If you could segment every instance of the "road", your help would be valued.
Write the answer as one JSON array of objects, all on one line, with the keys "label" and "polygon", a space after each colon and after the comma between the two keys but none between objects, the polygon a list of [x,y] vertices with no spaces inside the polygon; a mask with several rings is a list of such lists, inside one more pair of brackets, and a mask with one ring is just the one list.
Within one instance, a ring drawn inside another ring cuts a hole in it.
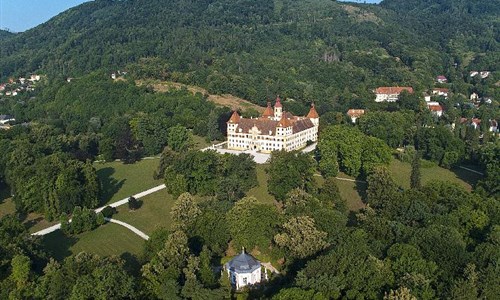
[{"label": "road", "polygon": [[[132,196],[137,199],[156,192],[161,190],[165,188],[165,184],[160,185],[147,190],[134,195]],[[41,236],[45,235],[60,229],[61,228],[61,224],[59,223],[52,226],[34,233],[31,234]],[[128,203],[128,199],[129,197],[126,198],[108,205],[115,208]],[[107,205],[103,206],[94,210],[97,212],[99,212],[103,210]]]}]

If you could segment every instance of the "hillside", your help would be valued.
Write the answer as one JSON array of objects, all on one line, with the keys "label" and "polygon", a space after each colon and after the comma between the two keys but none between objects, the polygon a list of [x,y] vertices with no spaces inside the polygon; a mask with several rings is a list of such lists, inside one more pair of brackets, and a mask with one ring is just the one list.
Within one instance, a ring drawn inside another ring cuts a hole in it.
[{"label": "hillside", "polygon": [[[432,9],[444,1],[431,0],[425,1],[426,9],[417,1],[385,1],[380,5],[365,5],[322,0],[297,1],[289,0],[264,1],[202,0],[195,1],[135,0],[123,1],[102,0],[88,2],[64,12],[48,22],[4,42],[0,42],[0,78],[39,70],[51,76],[74,77],[98,69],[114,70],[118,68],[127,68],[145,58],[155,57],[162,62],[162,79],[203,87],[213,94],[232,94],[262,105],[277,94],[299,100],[305,105],[313,100],[323,104],[319,110],[326,111],[334,107],[361,106],[372,97],[370,90],[375,86],[388,84],[411,85],[420,90],[431,86],[435,75],[451,73],[450,80],[461,81],[467,64],[459,65],[461,74],[449,69],[455,63],[462,64],[464,55],[468,57],[467,63],[486,69],[498,69],[498,19],[495,6],[484,0],[477,0],[449,18],[442,18],[449,11],[443,8],[434,14]],[[452,0],[445,2],[451,9],[460,8],[464,1]],[[488,11],[475,9],[484,6]],[[160,72],[152,72],[152,78]]]},{"label": "hillside", "polygon": [[14,36],[15,34],[11,32],[6,30],[1,30],[0,28],[0,41]]}]

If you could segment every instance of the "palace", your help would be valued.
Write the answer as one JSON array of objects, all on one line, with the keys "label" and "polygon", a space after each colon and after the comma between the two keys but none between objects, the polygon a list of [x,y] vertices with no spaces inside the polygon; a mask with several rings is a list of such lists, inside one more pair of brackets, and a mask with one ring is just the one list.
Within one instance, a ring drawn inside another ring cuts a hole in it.
[{"label": "palace", "polygon": [[318,135],[319,117],[313,103],[306,117],[297,117],[288,112],[284,112],[279,97],[277,97],[274,109],[269,102],[267,107],[260,118],[242,118],[235,110],[227,123],[227,148],[234,150],[253,150],[268,153],[275,150],[284,150],[289,151],[299,149],[305,147],[308,141],[316,143]]}]

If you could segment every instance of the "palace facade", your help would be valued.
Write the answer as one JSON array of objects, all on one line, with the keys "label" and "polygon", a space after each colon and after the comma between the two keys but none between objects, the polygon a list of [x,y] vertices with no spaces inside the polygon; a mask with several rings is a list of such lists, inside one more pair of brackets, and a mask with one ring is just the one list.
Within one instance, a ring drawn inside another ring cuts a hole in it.
[{"label": "palace facade", "polygon": [[284,112],[279,96],[273,108],[269,102],[267,107],[261,116],[257,118],[242,118],[235,110],[227,123],[227,148],[234,150],[252,150],[267,153],[277,150],[283,150],[290,151],[299,149],[305,147],[308,141],[316,142],[318,138],[319,116],[313,104],[310,109],[309,113],[304,117],[295,116],[288,112]]}]

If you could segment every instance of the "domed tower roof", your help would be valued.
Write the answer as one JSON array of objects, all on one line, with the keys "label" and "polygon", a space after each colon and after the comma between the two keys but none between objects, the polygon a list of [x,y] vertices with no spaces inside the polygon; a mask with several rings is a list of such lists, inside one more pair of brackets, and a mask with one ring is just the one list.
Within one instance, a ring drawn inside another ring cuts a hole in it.
[{"label": "domed tower roof", "polygon": [[319,116],[315,108],[315,104],[313,103],[311,106],[310,110],[306,117],[309,118],[319,118]]},{"label": "domed tower roof", "polygon": [[277,96],[275,106],[276,108],[280,108],[282,107],[281,100],[279,96]]},{"label": "domed tower roof", "polygon": [[286,113],[283,113],[281,118],[277,125],[277,127],[282,127],[284,128],[292,126],[292,124],[290,120],[286,117]]},{"label": "domed tower roof", "polygon": [[267,102],[267,106],[264,112],[263,113],[262,117],[267,118],[272,117],[274,114],[273,110],[271,106],[271,102]]},{"label": "domed tower roof", "polygon": [[251,273],[261,267],[261,263],[252,256],[248,254],[243,250],[242,250],[241,254],[235,257],[226,264],[226,268],[227,268],[232,271],[239,273]]},{"label": "domed tower roof", "polygon": [[240,115],[236,112],[238,111],[233,111],[233,113],[231,117],[228,122],[228,123],[232,123],[234,124],[239,122],[240,120]]}]

